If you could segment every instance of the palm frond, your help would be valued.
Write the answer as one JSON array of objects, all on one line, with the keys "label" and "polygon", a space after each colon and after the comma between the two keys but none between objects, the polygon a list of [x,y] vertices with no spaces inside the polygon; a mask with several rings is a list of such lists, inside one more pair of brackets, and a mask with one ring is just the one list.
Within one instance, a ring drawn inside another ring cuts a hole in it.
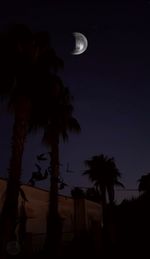
[{"label": "palm frond", "polygon": [[116,186],[121,186],[119,187],[125,188],[125,186],[120,182],[116,180],[115,183]]},{"label": "palm frond", "polygon": [[105,197],[106,188],[107,190],[110,202],[112,202],[114,198],[114,185],[118,185],[124,188],[124,185],[120,182],[118,180],[119,176],[120,178],[120,173],[115,163],[115,161],[113,157],[110,158],[102,154],[100,155],[99,155],[92,156],[92,158],[84,161],[85,165],[88,169],[84,171],[83,175],[87,175],[91,181],[92,182],[93,182],[96,187],[103,192],[104,190],[104,194],[103,194]]}]

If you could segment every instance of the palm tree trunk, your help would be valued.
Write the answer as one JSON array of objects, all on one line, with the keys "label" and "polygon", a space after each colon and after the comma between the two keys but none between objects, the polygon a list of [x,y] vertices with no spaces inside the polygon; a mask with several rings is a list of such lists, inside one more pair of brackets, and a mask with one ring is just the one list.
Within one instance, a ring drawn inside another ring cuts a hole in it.
[{"label": "palm tree trunk", "polygon": [[102,200],[102,204],[103,210],[104,211],[106,207],[106,186],[103,184],[101,184],[100,188]]},{"label": "palm tree trunk", "polygon": [[54,259],[56,256],[57,258],[59,248],[60,234],[60,220],[58,210],[58,188],[59,168],[59,138],[58,134],[54,133],[52,137],[51,150],[51,174],[50,185],[49,200],[49,204],[47,222],[47,233],[46,237],[45,248],[47,253],[52,255]]},{"label": "palm tree trunk", "polygon": [[107,184],[107,189],[109,201],[110,204],[112,205],[114,201],[114,185],[113,184],[109,184],[108,186]]},{"label": "palm tree trunk", "polygon": [[15,107],[15,117],[13,129],[12,142],[12,150],[10,162],[9,166],[8,179],[6,191],[6,195],[5,200],[0,219],[0,252],[5,255],[7,243],[14,238],[14,231],[15,229],[18,210],[18,200],[20,183],[21,171],[22,159],[24,147],[25,140],[27,135],[28,128],[29,110],[29,104],[26,99],[22,97],[18,101]]},{"label": "palm tree trunk", "polygon": [[102,252],[105,257],[106,247],[106,188],[105,184],[101,184],[100,187],[101,195],[102,199],[101,203],[102,207],[102,226],[103,224],[102,231],[102,248],[103,252]]}]

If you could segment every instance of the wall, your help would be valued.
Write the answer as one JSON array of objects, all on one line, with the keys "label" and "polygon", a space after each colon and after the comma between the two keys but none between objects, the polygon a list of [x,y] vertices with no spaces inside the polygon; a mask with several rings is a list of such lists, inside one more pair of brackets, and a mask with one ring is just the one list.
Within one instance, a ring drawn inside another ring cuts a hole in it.
[{"label": "wall", "polygon": [[[63,236],[65,242],[73,238],[75,229],[75,225],[78,232],[82,228],[85,223],[85,228],[90,229],[93,223],[93,222],[97,222],[97,226],[101,224],[102,212],[101,206],[91,201],[83,200],[75,204],[73,198],[63,196],[59,196],[59,212],[63,220],[63,231],[64,235]],[[33,247],[38,247],[38,250],[43,244],[45,239],[46,227],[46,219],[48,207],[48,203],[49,197],[48,191],[41,189],[29,186],[30,185],[23,185],[21,187],[24,191],[26,195],[28,202],[25,202],[25,207],[28,219],[26,227],[28,233],[32,233],[32,239]],[[0,178],[0,210],[1,210],[5,195],[6,181]],[[20,196],[19,199],[19,207],[22,201]],[[75,222],[75,214],[76,216],[76,225]]]}]

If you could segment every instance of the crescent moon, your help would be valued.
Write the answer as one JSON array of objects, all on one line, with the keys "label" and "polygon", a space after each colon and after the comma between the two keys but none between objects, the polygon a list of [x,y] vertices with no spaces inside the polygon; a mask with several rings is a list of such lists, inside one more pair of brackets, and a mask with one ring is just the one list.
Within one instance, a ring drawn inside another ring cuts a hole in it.
[{"label": "crescent moon", "polygon": [[83,34],[78,32],[74,32],[73,35],[75,38],[75,48],[72,52],[73,55],[77,55],[81,54],[86,51],[87,47],[88,47],[88,43],[87,39]]}]

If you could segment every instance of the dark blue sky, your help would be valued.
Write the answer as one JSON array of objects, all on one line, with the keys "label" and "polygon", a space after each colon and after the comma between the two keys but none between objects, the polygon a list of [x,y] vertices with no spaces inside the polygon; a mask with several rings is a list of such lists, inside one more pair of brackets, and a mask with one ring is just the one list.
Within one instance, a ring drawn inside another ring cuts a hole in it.
[{"label": "dark blue sky", "polygon": [[[73,186],[88,186],[89,182],[81,174],[84,167],[84,160],[89,158],[93,155],[103,153],[106,155],[115,157],[117,165],[122,175],[122,181],[127,188],[136,188],[138,178],[150,169],[150,82],[150,3],[147,1],[105,1],[105,4],[99,1],[43,1],[45,0],[38,1],[6,1],[0,4],[0,28],[4,28],[9,22],[19,22],[28,24],[34,30],[48,30],[51,36],[52,43],[58,54],[64,59],[65,65],[65,70],[61,73],[66,85],[69,86],[74,97],[75,114],[81,125],[82,131],[79,136],[70,135],[69,143],[61,145],[61,150],[60,155],[61,161],[64,166],[61,170],[66,182]],[[10,117],[5,114],[2,109],[0,113],[0,139],[1,175],[6,175],[10,153],[10,145],[12,121]],[[47,149],[40,144],[40,134],[37,136],[29,136],[25,149],[23,168],[23,178],[26,182],[34,168],[36,155]],[[75,42],[71,33],[77,31],[84,33],[88,39],[89,45],[87,50],[84,54],[77,56],[69,55]],[[65,173],[66,163],[69,162],[71,169],[76,172],[72,174]],[[42,184],[46,187],[46,182]]]}]

